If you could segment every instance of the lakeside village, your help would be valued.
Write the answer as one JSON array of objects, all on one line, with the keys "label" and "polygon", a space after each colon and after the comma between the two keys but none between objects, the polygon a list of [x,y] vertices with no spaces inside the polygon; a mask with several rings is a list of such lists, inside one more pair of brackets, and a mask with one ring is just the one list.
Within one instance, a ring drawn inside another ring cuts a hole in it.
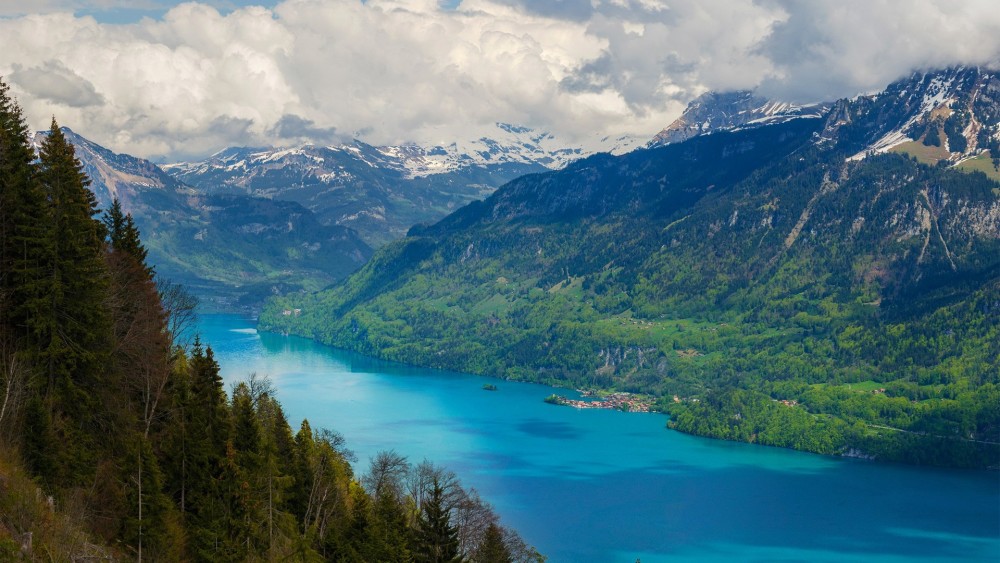
[{"label": "lakeside village", "polygon": [[576,400],[555,394],[550,395],[544,399],[546,403],[567,406],[583,409],[612,409],[630,412],[651,412],[653,401],[649,398],[625,392],[618,392],[600,395],[596,392],[580,390],[581,395],[586,398],[598,398],[594,400]]}]

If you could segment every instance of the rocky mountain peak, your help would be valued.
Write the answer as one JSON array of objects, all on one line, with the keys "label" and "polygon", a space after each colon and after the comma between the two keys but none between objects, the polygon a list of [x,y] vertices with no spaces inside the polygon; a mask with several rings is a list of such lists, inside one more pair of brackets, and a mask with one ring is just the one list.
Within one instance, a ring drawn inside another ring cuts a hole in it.
[{"label": "rocky mountain peak", "polygon": [[691,102],[683,114],[654,137],[647,146],[651,148],[681,142],[693,137],[718,131],[755,127],[786,122],[793,119],[822,117],[831,104],[813,104],[801,105],[771,100],[756,94],[750,90],[729,92],[706,92]]}]

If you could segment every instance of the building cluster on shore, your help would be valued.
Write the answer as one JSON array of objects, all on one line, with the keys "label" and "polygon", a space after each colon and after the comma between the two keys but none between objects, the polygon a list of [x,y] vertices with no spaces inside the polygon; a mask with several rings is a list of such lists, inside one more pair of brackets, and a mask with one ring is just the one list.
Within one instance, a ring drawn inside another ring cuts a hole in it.
[{"label": "building cluster on shore", "polygon": [[[546,398],[546,402],[584,409],[612,409],[630,412],[650,412],[651,400],[625,392],[617,392],[606,395],[596,400],[576,400],[553,394]],[[584,396],[594,396],[590,393],[583,393]]]}]

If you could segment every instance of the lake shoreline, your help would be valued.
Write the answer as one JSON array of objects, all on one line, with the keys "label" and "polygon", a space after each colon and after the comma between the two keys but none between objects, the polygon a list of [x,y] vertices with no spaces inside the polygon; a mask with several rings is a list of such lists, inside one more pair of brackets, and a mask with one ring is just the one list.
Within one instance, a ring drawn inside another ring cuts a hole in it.
[{"label": "lake shoreline", "polygon": [[[340,431],[356,454],[355,475],[361,475],[377,451],[393,449],[416,463],[424,458],[453,470],[498,509],[498,513],[554,563],[576,561],[655,562],[681,560],[722,561],[740,558],[831,561],[897,561],[923,558],[983,560],[1000,550],[1000,538],[993,539],[1000,523],[1000,492],[993,474],[858,460],[718,439],[708,439],[666,429],[663,417],[603,409],[552,408],[542,400],[552,393],[583,399],[575,390],[532,383],[416,367],[326,346],[314,340],[257,331],[245,317],[210,315],[201,320],[203,341],[213,346],[227,387],[254,372],[270,377],[291,422],[307,418],[313,427]],[[498,392],[484,392],[482,385],[495,381]],[[844,540],[856,546],[849,554],[842,550]]]}]

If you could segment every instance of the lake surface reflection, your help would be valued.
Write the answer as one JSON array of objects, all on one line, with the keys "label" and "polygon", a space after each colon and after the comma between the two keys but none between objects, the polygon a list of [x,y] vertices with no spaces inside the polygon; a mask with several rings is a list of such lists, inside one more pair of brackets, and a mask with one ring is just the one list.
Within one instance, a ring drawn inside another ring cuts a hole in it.
[{"label": "lake surface reflection", "polygon": [[[692,437],[665,429],[665,415],[575,409],[543,403],[552,388],[394,364],[319,345],[305,339],[255,332],[253,320],[233,315],[205,315],[200,321],[201,339],[213,347],[228,386],[254,372],[269,375],[293,426],[307,417],[314,428],[325,427],[342,432],[358,457],[357,470],[364,471],[372,454],[392,448],[416,462],[426,458],[451,469],[493,503],[504,520],[554,562],[591,561],[773,560],[844,561],[1000,561],[1000,475],[995,473],[940,470],[865,462]],[[487,381],[498,385],[495,393],[481,389]]]}]

